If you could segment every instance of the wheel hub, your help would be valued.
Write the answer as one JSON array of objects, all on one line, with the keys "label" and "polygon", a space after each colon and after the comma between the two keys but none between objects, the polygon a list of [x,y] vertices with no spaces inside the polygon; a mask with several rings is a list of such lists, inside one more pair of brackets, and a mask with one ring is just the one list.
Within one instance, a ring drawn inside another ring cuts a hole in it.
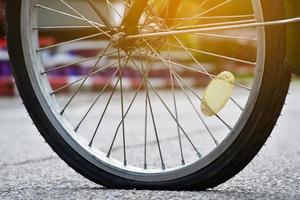
[{"label": "wheel hub", "polygon": [[[126,33],[121,30],[121,32],[116,33],[111,37],[111,41],[114,47],[119,47],[125,50],[134,49],[137,41],[139,40],[135,39],[126,40]],[[161,29],[161,26],[157,23],[155,23],[153,22],[143,26],[138,32],[140,34],[154,33],[159,32],[157,31]],[[166,41],[161,37],[154,37],[146,41],[153,47],[160,46],[162,42]]]},{"label": "wheel hub", "polygon": [[125,33],[121,32],[115,34],[111,37],[111,41],[114,46],[120,46],[124,43],[125,37]]}]

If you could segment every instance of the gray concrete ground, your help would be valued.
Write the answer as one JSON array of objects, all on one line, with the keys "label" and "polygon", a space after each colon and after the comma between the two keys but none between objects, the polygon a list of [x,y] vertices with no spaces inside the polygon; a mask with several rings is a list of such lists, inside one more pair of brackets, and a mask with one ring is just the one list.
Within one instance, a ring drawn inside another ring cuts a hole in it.
[{"label": "gray concrete ground", "polygon": [[21,100],[17,98],[11,99],[5,98],[0,100],[0,199],[103,199],[227,199],[300,199],[300,103],[300,83],[293,83],[290,90],[291,95],[288,97],[287,104],[278,123],[278,126],[274,131],[266,146],[248,167],[235,177],[226,183],[216,188],[207,191],[197,192],[190,192],[180,191],[176,192],[160,191],[110,190],[90,182],[77,174],[55,155],[37,132],[21,103]]}]

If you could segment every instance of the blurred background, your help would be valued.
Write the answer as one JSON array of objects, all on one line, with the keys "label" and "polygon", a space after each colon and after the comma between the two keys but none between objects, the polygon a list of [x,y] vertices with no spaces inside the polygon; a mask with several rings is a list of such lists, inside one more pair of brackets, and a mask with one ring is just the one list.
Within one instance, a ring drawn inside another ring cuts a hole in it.
[{"label": "blurred background", "polygon": [[[99,48],[106,44],[101,41],[101,37],[97,36],[55,48],[50,48],[42,52],[42,57],[45,62],[45,66],[50,69],[63,66],[71,62],[95,56],[99,53]],[[183,38],[190,47],[196,47],[215,54],[228,56],[251,61],[256,59],[256,43],[250,40],[229,40],[225,38],[221,38],[205,37],[205,39],[200,39],[196,36],[188,38]],[[17,93],[13,83],[12,73],[9,64],[9,58],[7,53],[7,49],[4,26],[5,21],[4,17],[5,13],[5,0],[0,0],[1,26],[0,51],[0,96],[13,96]],[[201,60],[201,64],[207,68],[211,73],[215,74],[228,69],[241,79],[251,77],[254,72],[254,67],[246,63],[237,62],[232,60],[221,59],[211,56],[197,54],[197,59]],[[50,84],[54,90],[63,86],[72,80],[87,73],[93,65],[93,60],[84,62],[56,71],[49,73]],[[52,32],[48,30],[40,30],[40,47],[50,46],[63,41],[70,40],[96,33],[91,27],[91,30],[82,32],[78,30],[60,31]],[[157,87],[165,88],[170,86],[169,73],[168,68],[160,67],[161,63],[152,68],[149,75],[156,83]],[[40,26],[44,26],[54,24],[56,25],[73,24],[72,18],[66,16],[56,15],[46,10],[42,10],[44,16],[40,21]],[[95,74],[89,83],[85,85],[85,89],[96,91],[102,89],[105,84],[115,69],[111,69]],[[199,78],[199,74],[191,72],[183,71],[179,74],[193,82],[193,86],[205,86],[209,80],[204,76]],[[129,88],[137,87],[140,77],[131,67],[127,67],[125,73],[128,83]],[[223,31],[222,35],[241,36],[249,38],[256,38],[255,31],[245,30],[235,31]],[[236,11],[233,11],[231,6],[231,13],[248,13],[249,5],[249,1],[236,1]],[[84,6],[81,6],[80,0],[78,0],[76,7],[85,13],[86,17],[92,20],[97,20],[95,13],[84,11]],[[43,4],[53,8],[63,9],[57,1],[47,0],[41,0]],[[178,52],[178,54],[174,54],[174,59],[180,59],[180,62],[190,62],[182,52]],[[203,19],[203,24],[215,23],[215,21],[208,19]],[[191,0],[190,8],[184,8],[183,11],[190,10],[195,6]],[[115,60],[113,56],[105,58]],[[226,14],[226,6],[222,11]],[[78,26],[78,21],[74,21]],[[109,60],[105,61],[109,64]],[[68,92],[67,88],[64,92]]]}]

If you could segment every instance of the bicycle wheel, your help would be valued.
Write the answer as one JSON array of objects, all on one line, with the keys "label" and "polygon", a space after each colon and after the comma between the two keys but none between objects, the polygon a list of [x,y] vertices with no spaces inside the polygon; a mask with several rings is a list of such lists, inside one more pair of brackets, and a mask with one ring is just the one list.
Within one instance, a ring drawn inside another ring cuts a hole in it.
[{"label": "bicycle wheel", "polygon": [[[61,158],[76,171],[96,183],[112,188],[160,189],[176,190],[181,189],[198,190],[216,186],[232,177],[244,168],[258,152],[272,131],[282,108],[289,86],[290,74],[284,63],[285,47],[284,26],[248,28],[231,27],[247,23],[277,20],[284,16],[283,1],[259,0],[246,1],[232,0],[199,1],[183,0],[175,1],[170,4],[166,1],[133,1],[119,0],[109,1],[51,0],[9,0],[7,4],[7,15],[9,51],[19,92],[32,119],[46,141]],[[234,91],[226,106],[212,117],[207,117],[200,112],[200,106],[204,89],[215,76],[224,69],[235,75]],[[145,33],[149,35],[162,31],[190,30],[196,27],[204,30],[196,33],[150,37],[140,36]],[[74,75],[68,81],[58,77],[67,73]],[[45,38],[52,38],[49,43],[45,45]]]}]

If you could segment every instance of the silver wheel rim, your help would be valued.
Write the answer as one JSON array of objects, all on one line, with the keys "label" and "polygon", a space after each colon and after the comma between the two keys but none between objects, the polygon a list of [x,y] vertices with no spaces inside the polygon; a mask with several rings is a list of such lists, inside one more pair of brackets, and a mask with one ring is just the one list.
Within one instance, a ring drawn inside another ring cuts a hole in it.
[{"label": "silver wheel rim", "polygon": [[[32,1],[22,1],[21,23],[22,37],[22,43],[24,51],[26,66],[36,94],[47,116],[52,124],[68,144],[82,156],[99,168],[117,176],[133,180],[142,181],[162,181],[171,180],[186,176],[195,172],[201,169],[209,164],[221,155],[233,142],[239,134],[250,115],[256,100],[260,87],[261,80],[263,75],[264,57],[265,52],[264,37],[264,28],[257,28],[257,47],[256,70],[256,77],[252,87],[247,102],[245,110],[241,115],[233,128],[221,142],[221,143],[208,153],[196,161],[179,166],[153,169],[144,169],[140,167],[136,167],[129,165],[125,165],[121,162],[112,158],[108,158],[104,153],[94,148],[89,146],[89,142],[81,136],[75,133],[74,128],[65,116],[60,114],[61,109],[61,105],[59,105],[55,96],[51,95],[52,90],[47,76],[40,74],[45,70],[43,64],[40,54],[36,51],[39,47],[38,38],[38,31],[33,27],[38,27],[37,21],[38,21],[37,9],[38,0]],[[253,8],[255,12],[256,21],[263,21],[261,8],[259,0],[253,0]]]}]

